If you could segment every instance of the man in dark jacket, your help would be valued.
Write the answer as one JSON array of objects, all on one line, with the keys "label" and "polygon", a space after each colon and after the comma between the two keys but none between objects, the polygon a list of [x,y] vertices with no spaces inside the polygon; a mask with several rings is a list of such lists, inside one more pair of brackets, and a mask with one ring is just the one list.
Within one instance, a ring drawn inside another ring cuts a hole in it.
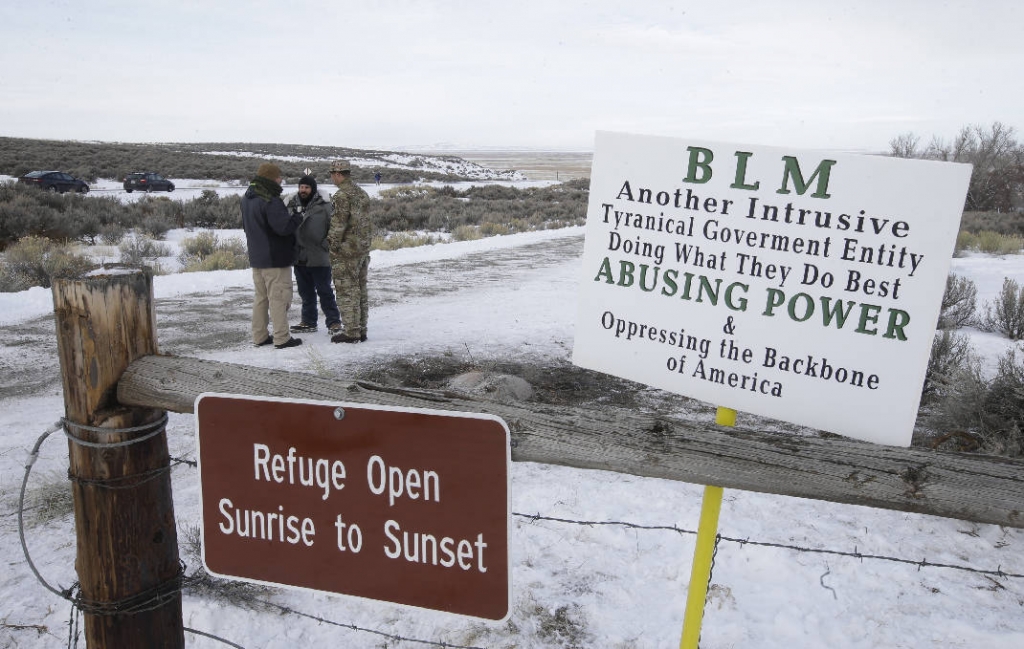
[{"label": "man in dark jacket", "polygon": [[[292,337],[289,332],[287,313],[292,297],[292,277],[291,268],[295,261],[295,232],[302,220],[301,215],[290,213],[280,197],[282,174],[280,168],[271,162],[259,166],[255,177],[241,200],[242,221],[247,241],[248,254],[253,276],[255,291],[252,313],[252,341],[257,346],[273,344],[277,350],[301,345],[301,339]],[[268,335],[268,326],[272,322],[273,336]]]},{"label": "man in dark jacket", "polygon": [[296,232],[297,250],[297,261],[294,269],[297,288],[302,302],[300,323],[291,327],[291,332],[316,332],[318,316],[317,309],[318,298],[325,317],[325,323],[331,335],[341,332],[341,319],[332,282],[328,235],[333,207],[319,194],[316,179],[308,174],[299,179],[298,192],[288,201],[287,206],[292,214],[301,214],[303,221]]}]

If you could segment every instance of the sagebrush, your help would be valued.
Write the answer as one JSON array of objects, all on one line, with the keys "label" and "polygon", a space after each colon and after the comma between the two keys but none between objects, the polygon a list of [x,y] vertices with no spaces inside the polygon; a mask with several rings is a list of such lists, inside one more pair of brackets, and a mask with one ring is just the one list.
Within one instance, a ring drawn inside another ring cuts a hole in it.
[{"label": "sagebrush", "polygon": [[221,241],[215,232],[205,231],[199,233],[192,237],[187,237],[181,241],[181,253],[177,256],[183,272],[203,272],[217,270],[232,270],[249,268],[249,261],[245,243],[237,238],[231,238]]},{"label": "sagebrush", "polygon": [[968,278],[951,273],[947,277],[946,287],[943,295],[938,325],[938,329],[957,329],[974,324],[977,307],[977,285]]},{"label": "sagebrush", "polygon": [[949,364],[949,373],[938,383],[933,405],[925,419],[926,425],[933,431],[930,441],[931,445],[962,451],[972,451],[1014,457],[1024,456],[1024,368],[1017,350],[1012,349],[999,359],[997,373],[990,381],[985,379],[979,360],[970,353],[965,354],[958,368]]},{"label": "sagebrush", "polygon": [[985,329],[999,332],[1013,340],[1021,340],[1024,336],[1024,290],[1014,279],[1005,278],[1000,292],[992,302],[986,305],[986,313],[983,323]]},{"label": "sagebrush", "polygon": [[8,248],[0,262],[0,292],[19,292],[35,286],[49,288],[55,278],[75,279],[81,277],[96,265],[90,258],[74,253],[69,246],[43,237],[27,236]]}]

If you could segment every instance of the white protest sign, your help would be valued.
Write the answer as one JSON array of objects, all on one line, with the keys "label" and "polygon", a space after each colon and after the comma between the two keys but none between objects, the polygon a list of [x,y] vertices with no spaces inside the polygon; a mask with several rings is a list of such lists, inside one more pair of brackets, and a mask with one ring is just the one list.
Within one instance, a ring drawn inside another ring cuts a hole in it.
[{"label": "white protest sign", "polygon": [[723,406],[878,443],[909,446],[971,170],[969,165],[598,132],[593,160],[573,363]]}]

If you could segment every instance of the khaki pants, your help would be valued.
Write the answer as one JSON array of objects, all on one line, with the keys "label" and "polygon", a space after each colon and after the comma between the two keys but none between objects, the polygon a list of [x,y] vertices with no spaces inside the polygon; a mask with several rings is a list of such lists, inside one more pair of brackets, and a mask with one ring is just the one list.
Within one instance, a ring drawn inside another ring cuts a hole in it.
[{"label": "khaki pants", "polygon": [[273,343],[277,346],[288,341],[290,336],[287,312],[292,300],[292,267],[281,268],[252,268],[252,272],[255,291],[252,313],[252,335],[254,344],[260,343],[268,337],[268,323],[273,325]]}]

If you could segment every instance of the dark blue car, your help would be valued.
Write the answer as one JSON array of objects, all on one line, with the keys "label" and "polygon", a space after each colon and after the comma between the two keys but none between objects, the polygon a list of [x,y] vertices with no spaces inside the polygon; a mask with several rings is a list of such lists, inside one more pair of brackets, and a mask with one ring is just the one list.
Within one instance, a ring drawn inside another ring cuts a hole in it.
[{"label": "dark blue car", "polygon": [[86,193],[90,190],[87,183],[66,173],[58,171],[33,171],[18,178],[18,182],[34,186],[47,191],[63,193],[69,191]]}]

